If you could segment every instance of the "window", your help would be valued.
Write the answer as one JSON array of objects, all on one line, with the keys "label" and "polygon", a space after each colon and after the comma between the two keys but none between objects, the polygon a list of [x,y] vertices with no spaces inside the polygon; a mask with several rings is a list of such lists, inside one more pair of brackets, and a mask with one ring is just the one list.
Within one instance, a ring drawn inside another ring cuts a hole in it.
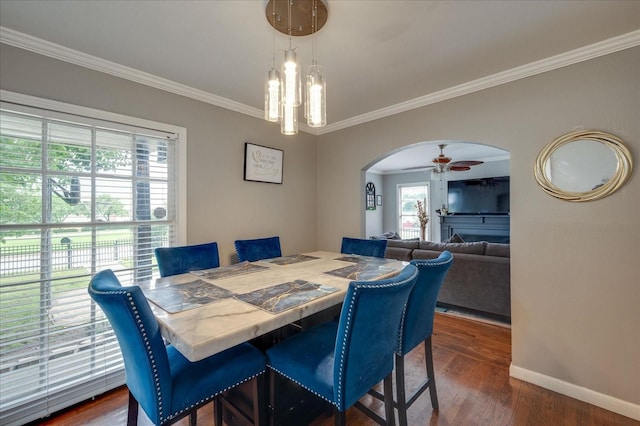
[{"label": "window", "polygon": [[0,394],[0,424],[22,424],[123,384],[124,374],[119,347],[106,319],[87,293],[88,281],[97,271],[111,268],[126,286],[153,279],[158,275],[153,253],[154,247],[175,245],[178,231],[176,189],[177,183],[177,146],[181,133],[131,126],[138,120],[125,117],[118,123],[87,117],[97,112],[89,110],[82,116],[3,103],[0,110]]},{"label": "window", "polygon": [[[398,225],[399,233],[402,239],[420,238],[420,224],[418,218],[417,201],[423,202],[427,213],[429,212],[429,199],[428,201],[429,188],[428,184],[404,184],[398,186],[398,203],[399,221]],[[429,236],[429,223],[427,225],[426,235]]]}]

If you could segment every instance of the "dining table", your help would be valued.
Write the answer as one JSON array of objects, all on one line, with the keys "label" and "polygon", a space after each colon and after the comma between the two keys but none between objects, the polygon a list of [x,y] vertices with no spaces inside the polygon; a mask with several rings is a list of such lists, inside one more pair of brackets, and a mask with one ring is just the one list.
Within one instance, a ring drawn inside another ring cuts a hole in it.
[{"label": "dining table", "polygon": [[190,361],[197,361],[276,330],[320,312],[341,305],[350,282],[378,280],[391,277],[399,273],[408,263],[404,261],[323,251],[315,251],[252,262],[243,262],[215,268],[159,278],[141,286],[158,321],[162,336]]}]

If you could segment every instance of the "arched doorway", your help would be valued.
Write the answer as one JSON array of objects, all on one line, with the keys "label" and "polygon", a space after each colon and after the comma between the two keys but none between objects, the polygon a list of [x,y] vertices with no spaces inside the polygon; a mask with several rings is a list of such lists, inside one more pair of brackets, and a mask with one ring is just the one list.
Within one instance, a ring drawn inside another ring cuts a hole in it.
[{"label": "arched doorway", "polygon": [[[437,140],[416,143],[388,153],[367,165],[363,170],[364,181],[374,183],[382,202],[375,210],[365,210],[363,221],[366,237],[393,233],[403,236],[403,224],[411,227],[410,222],[403,222],[403,209],[401,188],[424,185],[428,188],[426,198],[428,205],[429,226],[426,240],[442,241],[441,228],[437,222],[443,207],[449,209],[448,181],[475,181],[494,184],[489,178],[510,177],[510,154],[507,150],[479,143],[451,140]],[[443,173],[434,172],[434,159],[442,154],[449,158],[452,163],[459,162],[477,161],[482,163],[471,166],[468,170],[449,170]],[[490,208],[485,204],[475,206],[490,213],[509,212],[509,200],[502,199],[500,207]],[[487,211],[493,209],[497,211]]]}]

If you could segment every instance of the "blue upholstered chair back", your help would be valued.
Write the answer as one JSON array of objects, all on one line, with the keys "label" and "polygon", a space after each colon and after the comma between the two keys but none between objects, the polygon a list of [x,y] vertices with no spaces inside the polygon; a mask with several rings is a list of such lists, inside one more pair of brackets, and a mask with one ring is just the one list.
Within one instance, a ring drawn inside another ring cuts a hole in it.
[{"label": "blue upholstered chair back", "polygon": [[272,258],[281,257],[282,255],[279,237],[275,235],[274,237],[245,240],[235,240],[235,246],[239,262],[249,261],[249,262]]},{"label": "blue upholstered chair back", "polygon": [[424,341],[432,334],[435,309],[439,291],[446,276],[453,262],[453,255],[448,251],[443,251],[437,259],[419,260],[411,260],[411,264],[416,266],[418,270],[418,279],[408,300],[404,321],[401,344],[398,350],[398,355],[404,355],[410,351],[416,346]]},{"label": "blue upholstered chair back", "polygon": [[[158,324],[139,286],[122,287],[112,270],[105,270],[96,274],[90,282],[88,291],[92,299],[101,307],[111,324],[119,343],[124,360],[127,386],[149,418],[156,422],[169,414],[172,392],[168,357]],[[167,401],[163,406],[162,401]]]},{"label": "blue upholstered chair back", "polygon": [[341,253],[346,254],[353,254],[365,256],[369,256],[383,258],[384,256],[387,244],[387,240],[372,240],[343,237],[341,249]]},{"label": "blue upholstered chair back", "polygon": [[393,369],[394,352],[398,344],[402,316],[410,293],[417,279],[417,268],[408,264],[400,274],[392,278],[378,281],[352,281],[347,291],[340,317],[334,356],[334,396],[337,408],[342,412],[352,405],[371,388],[387,376]]},{"label": "blue upholstered chair back", "polygon": [[218,246],[216,242],[202,244],[176,247],[164,247],[155,249],[155,253],[161,277],[175,275],[197,270],[201,270],[219,267],[220,265],[219,259]]}]

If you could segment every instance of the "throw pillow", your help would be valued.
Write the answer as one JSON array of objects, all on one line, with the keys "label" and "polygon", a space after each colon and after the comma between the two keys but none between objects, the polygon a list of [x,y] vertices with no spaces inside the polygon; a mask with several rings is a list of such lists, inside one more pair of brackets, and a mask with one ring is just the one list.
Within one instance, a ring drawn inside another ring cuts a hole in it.
[{"label": "throw pillow", "polygon": [[445,242],[449,243],[463,243],[465,242],[457,233],[452,236]]}]

